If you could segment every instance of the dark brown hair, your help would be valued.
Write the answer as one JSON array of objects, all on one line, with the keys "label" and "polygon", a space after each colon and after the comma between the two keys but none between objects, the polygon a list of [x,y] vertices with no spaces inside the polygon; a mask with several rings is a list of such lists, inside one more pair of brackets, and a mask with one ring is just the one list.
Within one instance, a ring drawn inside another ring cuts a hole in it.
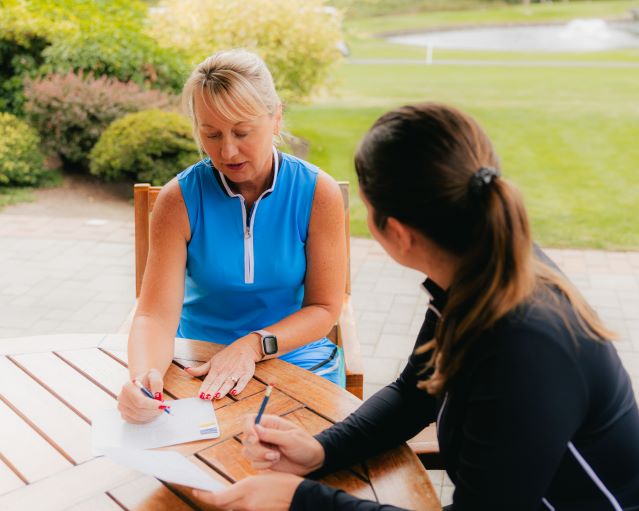
[{"label": "dark brown hair", "polygon": [[[435,368],[434,374],[419,385],[432,393],[440,393],[459,370],[468,351],[483,332],[489,329],[501,318],[537,291],[549,299],[558,294],[549,292],[553,287],[564,294],[572,305],[581,328],[593,338],[602,340],[613,337],[578,292],[561,274],[534,257],[530,227],[522,197],[515,186],[499,176],[499,160],[487,135],[474,119],[453,107],[434,103],[424,103],[399,108],[380,117],[365,136],[355,158],[355,165],[361,189],[373,208],[373,220],[380,230],[384,229],[388,218],[392,217],[416,229],[429,239],[459,258],[459,264],[448,291],[447,301],[433,339],[423,349],[434,349],[428,366]],[[481,168],[488,169],[489,179],[478,182],[477,173]]]}]

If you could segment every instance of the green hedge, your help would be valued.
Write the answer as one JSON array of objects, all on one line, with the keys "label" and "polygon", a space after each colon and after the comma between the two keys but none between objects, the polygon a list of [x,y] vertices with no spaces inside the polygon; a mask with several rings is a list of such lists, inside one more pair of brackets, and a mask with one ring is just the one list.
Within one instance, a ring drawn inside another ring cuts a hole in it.
[{"label": "green hedge", "polygon": [[106,75],[125,82],[132,81],[143,87],[164,89],[179,92],[189,68],[182,54],[170,48],[162,48],[147,32],[146,5],[138,0],[3,0],[0,12],[0,109],[21,115],[24,101],[22,90],[23,80],[52,73],[65,73],[71,70],[90,72],[96,77]]},{"label": "green hedge", "polygon": [[126,178],[141,182],[149,182],[155,185],[163,185],[184,169],[199,160],[200,156],[192,137],[191,121],[179,114],[152,109],[126,115],[112,123],[104,132],[90,154],[90,172],[106,180],[120,180]]},{"label": "green hedge", "polygon": [[44,161],[40,149],[40,140],[36,132],[28,124],[9,113],[0,112],[0,186],[27,186],[39,184],[45,174]]},{"label": "green hedge", "polygon": [[81,74],[69,73],[65,75],[53,75],[37,80],[27,80],[25,88],[26,103],[24,109],[28,120],[40,133],[48,150],[57,153],[65,164],[80,169],[88,168],[88,154],[108,125],[125,114],[152,108],[177,108],[177,98],[158,90],[144,90],[132,82],[125,83],[103,76],[96,79],[91,76],[85,77]]}]

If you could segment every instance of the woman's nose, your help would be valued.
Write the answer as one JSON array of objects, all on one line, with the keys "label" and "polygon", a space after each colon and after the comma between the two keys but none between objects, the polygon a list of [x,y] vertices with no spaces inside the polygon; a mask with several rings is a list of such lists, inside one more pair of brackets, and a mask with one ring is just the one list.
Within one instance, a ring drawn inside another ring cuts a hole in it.
[{"label": "woman's nose", "polygon": [[227,163],[231,161],[234,156],[238,153],[237,146],[231,141],[223,141],[221,149],[221,156],[223,161]]}]

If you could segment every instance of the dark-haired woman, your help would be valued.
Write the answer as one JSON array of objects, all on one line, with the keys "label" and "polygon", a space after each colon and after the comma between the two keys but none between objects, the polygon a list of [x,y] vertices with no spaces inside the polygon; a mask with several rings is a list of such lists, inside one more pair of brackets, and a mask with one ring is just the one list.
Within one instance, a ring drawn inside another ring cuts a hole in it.
[{"label": "dark-haired woman", "polygon": [[610,340],[612,336],[570,283],[533,247],[528,220],[520,194],[514,186],[500,176],[498,158],[486,134],[472,118],[451,107],[429,103],[400,108],[382,116],[368,132],[356,156],[356,168],[372,234],[397,262],[427,274],[424,286],[432,298],[413,353],[398,380],[376,393],[348,418],[314,437],[282,418],[266,415],[257,428],[247,419],[244,451],[255,467],[280,472],[248,478],[219,493],[201,495],[220,507],[236,509],[372,510],[393,508],[360,499],[301,476],[320,469],[331,470],[349,465],[409,439],[435,420],[445,467],[455,486],[451,510],[639,510],[639,413],[629,378]]}]

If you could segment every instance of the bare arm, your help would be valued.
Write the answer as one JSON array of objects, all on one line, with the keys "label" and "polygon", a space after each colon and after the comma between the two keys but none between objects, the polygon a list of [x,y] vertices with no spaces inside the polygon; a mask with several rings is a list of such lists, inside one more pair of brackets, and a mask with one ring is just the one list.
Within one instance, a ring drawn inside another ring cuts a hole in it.
[{"label": "bare arm", "polygon": [[188,215],[177,179],[174,179],[163,188],[156,202],[151,218],[150,245],[146,268],[137,309],[131,327],[128,344],[129,370],[132,377],[142,374],[152,368],[156,369],[163,375],[168,368],[173,357],[174,340],[179,320],[184,294],[184,276],[186,264],[187,249],[186,244],[190,236]]},{"label": "bare arm", "polygon": [[327,174],[321,172],[318,176],[311,214],[306,250],[307,256],[307,270],[305,280],[305,293],[303,307],[297,312],[272,325],[264,326],[278,337],[279,352],[276,356],[323,337],[328,333],[337,320],[341,311],[345,289],[346,269],[346,245],[344,231],[345,225],[344,206],[339,185]]}]

